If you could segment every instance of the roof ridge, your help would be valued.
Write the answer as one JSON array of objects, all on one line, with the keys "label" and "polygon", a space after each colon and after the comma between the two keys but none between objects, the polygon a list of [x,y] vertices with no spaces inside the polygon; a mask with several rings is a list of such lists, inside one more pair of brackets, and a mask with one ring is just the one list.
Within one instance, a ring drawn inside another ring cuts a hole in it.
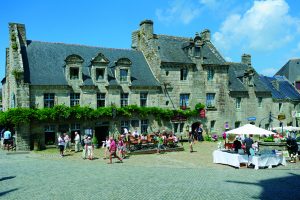
[{"label": "roof ridge", "polygon": [[157,34],[157,36],[162,36],[171,37],[177,39],[184,39],[188,40],[191,38],[180,36],[176,36],[161,34]]},{"label": "roof ridge", "polygon": [[30,40],[28,41],[37,42],[43,43],[54,44],[59,44],[71,46],[79,46],[86,47],[101,48],[105,49],[118,50],[136,51],[138,51],[138,50],[127,48],[116,48],[104,47],[96,46],[81,44],[73,44],[61,42],[52,42],[44,41],[34,40]]}]

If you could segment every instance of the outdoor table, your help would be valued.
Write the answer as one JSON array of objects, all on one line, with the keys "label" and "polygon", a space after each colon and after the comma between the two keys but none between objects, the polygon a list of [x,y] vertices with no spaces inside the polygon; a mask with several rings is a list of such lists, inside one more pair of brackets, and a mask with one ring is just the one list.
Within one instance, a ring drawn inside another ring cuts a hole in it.
[{"label": "outdoor table", "polygon": [[259,156],[260,155],[250,156],[249,159],[249,163],[253,164],[254,165],[256,170],[260,168],[258,167],[265,167],[272,168],[272,166],[276,166],[280,164],[285,165],[286,165],[286,160],[284,156],[283,155],[269,154],[264,154]]},{"label": "outdoor table", "polygon": [[240,164],[243,163],[248,163],[248,155],[242,155],[235,153],[224,152],[220,150],[215,150],[213,153],[213,162],[216,163],[225,164],[233,166],[237,168],[240,168]]}]

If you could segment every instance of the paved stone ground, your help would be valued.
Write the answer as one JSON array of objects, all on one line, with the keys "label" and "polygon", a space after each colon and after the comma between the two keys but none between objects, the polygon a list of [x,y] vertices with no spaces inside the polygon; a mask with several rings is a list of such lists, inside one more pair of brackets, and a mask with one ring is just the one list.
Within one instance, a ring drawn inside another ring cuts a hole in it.
[{"label": "paved stone ground", "polygon": [[212,163],[212,151],[217,147],[216,143],[203,142],[195,145],[196,152],[188,153],[187,144],[184,144],[186,151],[161,154],[143,155],[137,155],[131,156],[122,163],[118,163],[115,158],[113,165],[108,165],[106,160],[102,159],[104,149],[96,150],[96,160],[82,160],[79,154],[71,153],[63,158],[59,158],[57,149],[38,152],[31,152],[27,154],[8,154],[0,149],[0,199],[122,199],[204,199],[221,200],[234,199],[262,199],[267,200],[300,199],[300,162],[287,164],[287,166],[280,166],[270,169],[261,169],[257,170],[246,168],[236,169],[229,166]]}]

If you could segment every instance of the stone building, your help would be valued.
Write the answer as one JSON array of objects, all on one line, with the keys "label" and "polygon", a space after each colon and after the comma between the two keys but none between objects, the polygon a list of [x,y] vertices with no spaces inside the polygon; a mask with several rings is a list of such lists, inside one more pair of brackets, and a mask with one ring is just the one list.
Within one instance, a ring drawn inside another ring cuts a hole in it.
[{"label": "stone building", "polygon": [[[115,49],[68,44],[41,42],[26,39],[25,24],[9,23],[9,46],[6,50],[6,73],[2,81],[3,91],[3,107],[4,111],[10,108],[19,107],[42,108],[62,104],[69,106],[79,105],[94,108],[115,105],[119,107],[130,105],[158,107],[172,109],[193,109],[198,102],[206,105],[206,118],[195,117],[184,120],[164,121],[160,126],[152,116],[141,119],[136,116],[129,118],[119,117],[112,119],[101,119],[93,121],[73,121],[41,123],[32,122],[16,129],[18,149],[29,149],[34,137],[38,136],[42,145],[55,141],[56,133],[67,131],[73,135],[74,131],[78,131],[82,134],[93,130],[100,141],[104,140],[105,136],[109,134],[120,133],[125,127],[130,130],[137,129],[141,132],[150,132],[168,128],[176,133],[182,133],[194,127],[201,121],[207,132],[220,134],[226,129],[234,128],[250,122],[267,127],[269,122],[263,120],[272,112],[276,117],[281,111],[273,110],[274,102],[271,91],[256,72],[251,63],[251,56],[243,53],[240,63],[226,62],[210,40],[210,30],[204,30],[190,38],[179,37],[155,34],[152,20],[146,20],[141,22],[138,30],[132,33],[132,49]],[[287,112],[286,117],[282,122],[286,124],[292,121],[291,113]],[[293,109],[298,109],[299,97],[293,104]]]},{"label": "stone building", "polygon": [[298,91],[300,91],[300,59],[298,58],[294,58],[296,59],[291,59],[274,75],[284,76],[295,86]]}]

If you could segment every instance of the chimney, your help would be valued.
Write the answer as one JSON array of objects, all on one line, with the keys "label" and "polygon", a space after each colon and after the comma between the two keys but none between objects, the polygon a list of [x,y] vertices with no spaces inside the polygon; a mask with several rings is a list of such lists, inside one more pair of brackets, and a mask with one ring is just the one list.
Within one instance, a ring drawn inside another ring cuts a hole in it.
[{"label": "chimney", "polygon": [[201,33],[201,38],[205,41],[210,41],[210,31],[208,29],[204,29]]},{"label": "chimney", "polygon": [[140,30],[142,34],[146,34],[144,35],[149,39],[153,37],[153,21],[151,20],[145,20],[141,22],[140,25]]},{"label": "chimney", "polygon": [[13,23],[9,23],[9,31],[12,36],[13,31],[15,33],[15,37],[18,37],[20,42],[20,46],[21,45],[27,46],[26,37],[26,32],[25,25],[23,24]]},{"label": "chimney", "polygon": [[250,66],[251,66],[251,55],[249,54],[243,54],[241,57],[241,61],[242,63],[247,65]]}]

